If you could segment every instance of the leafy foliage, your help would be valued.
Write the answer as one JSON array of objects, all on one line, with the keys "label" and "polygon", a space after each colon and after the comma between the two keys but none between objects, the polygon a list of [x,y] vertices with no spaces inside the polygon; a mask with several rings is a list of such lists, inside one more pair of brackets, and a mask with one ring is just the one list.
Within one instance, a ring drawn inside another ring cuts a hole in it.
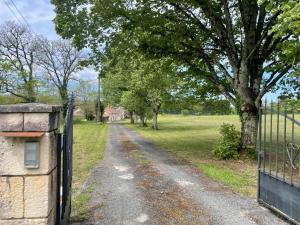
[{"label": "leafy foliage", "polygon": [[223,124],[220,128],[219,130],[222,137],[221,138],[218,144],[214,149],[213,152],[216,157],[223,159],[232,159],[230,158],[236,159],[239,157],[240,139],[240,132],[237,131],[234,125],[230,124]]},{"label": "leafy foliage", "polygon": [[[201,81],[210,85],[212,92],[220,92],[234,105],[238,108],[240,116],[250,114],[246,118],[257,117],[258,111],[262,97],[289,73],[296,71],[299,65],[299,59],[295,52],[294,44],[299,42],[298,36],[291,29],[297,26],[297,16],[299,12],[296,0],[286,1],[269,0],[213,1],[206,0],[202,1],[156,0],[151,1],[147,0],[128,1],[124,0],[100,0],[96,1],[76,0],[61,1],[57,0],[52,0],[57,13],[55,20],[57,30],[62,36],[72,38],[78,47],[91,47],[98,54],[109,48],[113,40],[123,41],[118,34],[126,32],[129,38],[134,37],[135,46],[150,58],[170,58],[177,64],[193,75],[191,81]],[[243,128],[251,125],[252,129],[242,131],[242,141],[245,146],[254,144],[256,139],[253,133],[257,128],[257,124],[250,121],[244,121]],[[283,29],[279,25],[281,21],[293,24],[287,29]]]},{"label": "leafy foliage", "polygon": [[[300,13],[300,6],[299,1],[295,0],[284,1],[283,3],[276,6],[274,3],[276,2],[274,1],[269,1],[269,6],[270,10],[274,12],[274,13],[279,10],[281,11],[280,15],[278,17],[278,23],[274,26],[272,30],[276,32],[278,37],[279,36],[291,32],[295,35],[300,35],[300,19],[299,21]],[[268,1],[263,1],[266,2]]]},{"label": "leafy foliage", "polygon": [[[147,58],[136,49],[130,42],[125,45],[116,44],[105,56],[104,66],[102,74],[104,76],[103,80],[104,92],[106,104],[113,105],[121,105],[127,109],[131,114],[133,112],[143,118],[147,113],[147,118],[152,117],[149,114],[149,108],[153,114],[153,125],[157,128],[157,115],[159,112],[163,103],[171,98],[172,93],[176,86],[178,80],[176,72],[176,68],[170,59],[166,58],[160,59],[151,59]],[[119,54],[126,51],[131,53],[128,55]]]}]

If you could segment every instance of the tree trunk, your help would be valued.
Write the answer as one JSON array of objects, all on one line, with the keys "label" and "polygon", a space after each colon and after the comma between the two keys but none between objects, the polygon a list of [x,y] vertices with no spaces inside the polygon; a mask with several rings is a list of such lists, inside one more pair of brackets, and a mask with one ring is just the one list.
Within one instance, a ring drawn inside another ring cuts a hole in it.
[{"label": "tree trunk", "polygon": [[27,95],[26,100],[28,103],[32,103],[36,102],[37,99],[36,98],[35,87],[34,80],[32,75],[30,75],[29,78],[28,82],[26,84],[26,89]]},{"label": "tree trunk", "polygon": [[105,107],[103,103],[104,102],[99,101],[100,107],[100,118],[99,119],[102,124],[104,122],[103,118],[104,110],[105,112]]},{"label": "tree trunk", "polygon": [[134,118],[133,112],[129,112],[130,119],[130,123],[133,124],[135,123]]},{"label": "tree trunk", "polygon": [[139,122],[139,118],[137,114],[135,114],[135,122],[138,123]]},{"label": "tree trunk", "polygon": [[101,105],[98,97],[96,104],[96,121],[98,122],[102,122],[101,115]]},{"label": "tree trunk", "polygon": [[153,111],[153,118],[152,125],[152,129],[157,130],[158,130],[158,124],[157,120],[158,116],[158,111],[157,113],[154,109]]},{"label": "tree trunk", "polygon": [[241,150],[247,153],[252,152],[255,148],[257,143],[257,139],[259,112],[258,108],[260,104],[260,100],[258,100],[259,92],[259,88],[260,83],[259,82],[255,84],[255,78],[259,77],[257,72],[259,72],[257,67],[255,63],[250,63],[247,61],[242,61],[240,71],[237,81],[236,79],[237,93],[236,105],[239,113],[241,124]]},{"label": "tree trunk", "polygon": [[241,144],[242,150],[249,151],[254,150],[256,147],[257,141],[258,121],[258,114],[254,112],[244,111],[245,112],[241,112],[240,116],[241,122]]},{"label": "tree trunk", "polygon": [[67,86],[63,86],[59,88],[59,91],[61,99],[63,106],[63,116],[65,117],[67,113],[68,103],[68,95]]},{"label": "tree trunk", "polygon": [[145,118],[145,114],[143,111],[140,115],[140,126],[142,127],[146,127]]},{"label": "tree trunk", "polygon": [[248,152],[254,150],[256,147],[257,142],[258,124],[259,115],[258,112],[258,107],[255,106],[254,101],[253,104],[248,104],[246,103],[241,105],[239,114],[241,122],[241,147],[242,151],[244,151]]},{"label": "tree trunk", "polygon": [[35,103],[37,100],[33,91],[31,94],[29,94],[27,98],[26,98],[28,103]]}]

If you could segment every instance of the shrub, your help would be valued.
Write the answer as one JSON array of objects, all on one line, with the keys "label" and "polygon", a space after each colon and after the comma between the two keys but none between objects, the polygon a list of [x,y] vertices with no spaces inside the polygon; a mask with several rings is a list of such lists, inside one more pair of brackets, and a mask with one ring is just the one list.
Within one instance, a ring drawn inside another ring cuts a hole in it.
[{"label": "shrub", "polygon": [[91,121],[95,119],[95,117],[93,113],[89,111],[88,110],[85,114],[85,116],[86,120]]},{"label": "shrub", "polygon": [[226,124],[224,123],[220,128],[219,130],[222,137],[221,136],[220,140],[218,144],[213,150],[214,155],[219,158],[224,159],[235,159],[239,158],[240,140],[240,132],[236,130],[235,126],[231,124]]},{"label": "shrub", "polygon": [[190,114],[189,110],[185,109],[184,108],[181,112],[182,115],[185,116],[189,115]]}]

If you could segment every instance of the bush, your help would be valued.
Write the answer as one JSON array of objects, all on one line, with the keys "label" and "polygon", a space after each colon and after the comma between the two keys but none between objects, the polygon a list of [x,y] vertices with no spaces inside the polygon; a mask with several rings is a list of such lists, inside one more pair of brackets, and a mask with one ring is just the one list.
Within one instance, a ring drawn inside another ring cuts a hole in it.
[{"label": "bush", "polygon": [[221,138],[218,144],[214,149],[213,152],[216,157],[223,159],[235,159],[239,158],[240,140],[240,132],[236,130],[235,126],[231,124],[223,124],[220,128],[219,130],[222,137]]},{"label": "bush", "polygon": [[184,108],[181,112],[182,115],[185,116],[189,115],[190,114],[189,110],[185,109]]},{"label": "bush", "polygon": [[95,119],[95,117],[93,113],[89,111],[85,113],[85,116],[86,120],[91,121]]}]

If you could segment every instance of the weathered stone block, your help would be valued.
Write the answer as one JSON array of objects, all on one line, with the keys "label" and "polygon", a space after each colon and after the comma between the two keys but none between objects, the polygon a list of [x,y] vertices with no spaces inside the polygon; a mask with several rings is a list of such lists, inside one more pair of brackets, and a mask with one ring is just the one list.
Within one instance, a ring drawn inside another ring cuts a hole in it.
[{"label": "weathered stone block", "polygon": [[51,189],[52,181],[52,174],[45,176],[33,176],[25,177],[24,201],[24,207],[25,205],[24,214],[25,218],[35,218],[48,217],[52,209],[51,205],[52,201],[52,197],[56,197],[52,195]]},{"label": "weathered stone block", "polygon": [[[7,175],[14,175],[43,174],[47,174],[51,171],[56,167],[56,158],[57,152],[56,147],[56,136],[54,131],[50,133],[46,133],[40,138],[32,139],[20,138],[4,137],[0,137],[0,176]],[[26,169],[24,165],[24,141],[40,141],[40,165],[38,169]]]},{"label": "weathered stone block", "polygon": [[0,220],[0,225],[54,225],[54,223],[48,223],[48,218],[43,218],[41,219],[21,219],[5,220]]},{"label": "weathered stone block", "polygon": [[0,113],[0,131],[22,131],[23,129],[23,114],[21,113]]},{"label": "weathered stone block", "polygon": [[47,225],[54,225],[56,221],[56,210],[57,209],[53,208],[49,216],[48,217],[47,221]]},{"label": "weathered stone block", "polygon": [[4,105],[0,105],[0,113],[20,113],[18,112],[27,113],[48,113],[59,112],[62,110],[62,106],[56,105],[51,105],[36,103],[24,103],[26,104],[22,104]]},{"label": "weathered stone block", "polygon": [[24,205],[23,202],[23,188],[24,178],[22,177],[0,177],[0,219],[22,218],[23,216]]},{"label": "weathered stone block", "polygon": [[24,131],[50,131],[58,129],[59,123],[59,113],[24,113]]},{"label": "weathered stone block", "polygon": [[[13,131],[18,132],[26,131],[41,132],[46,132],[42,137],[36,138],[4,137],[0,135],[0,225],[55,225],[56,199],[56,190],[57,172],[56,168],[57,154],[56,133],[59,126],[59,113],[62,107],[39,104],[20,104],[18,105],[0,105],[0,132],[9,132]],[[24,142],[28,141],[33,142],[40,141],[40,151],[39,168],[35,169],[27,169],[24,165]]]},{"label": "weathered stone block", "polygon": [[50,197],[49,208],[51,208],[53,212],[54,210],[55,212],[56,206],[56,199],[57,183],[57,169],[55,169],[51,174],[51,183],[50,185],[51,187],[49,191],[50,193]]}]

